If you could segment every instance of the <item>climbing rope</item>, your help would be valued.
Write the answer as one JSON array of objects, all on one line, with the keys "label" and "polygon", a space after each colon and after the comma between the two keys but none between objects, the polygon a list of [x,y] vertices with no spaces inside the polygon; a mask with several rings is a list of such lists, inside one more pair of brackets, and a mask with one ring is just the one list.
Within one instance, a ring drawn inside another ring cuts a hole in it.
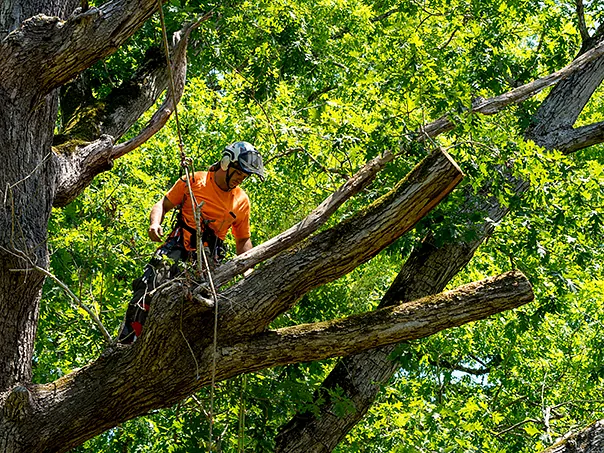
[{"label": "climbing rope", "polygon": [[[211,272],[207,255],[204,247],[202,243],[202,232],[201,225],[202,215],[201,210],[203,203],[198,204],[192,190],[189,169],[192,165],[192,159],[187,157],[184,148],[175,94],[175,87],[170,58],[169,48],[163,8],[162,0],[158,0],[159,4],[159,12],[162,31],[164,51],[166,59],[171,94],[178,137],[178,142],[180,153],[181,166],[184,170],[187,185],[193,208],[195,218],[197,233],[197,240],[196,247],[199,255],[200,249],[214,301],[214,324],[212,356],[210,400],[210,410],[209,417],[210,421],[209,430],[208,452],[212,452],[213,438],[214,412],[214,396],[215,392],[218,318],[218,299]],[[199,274],[202,275],[202,265],[198,257],[197,261]]]}]

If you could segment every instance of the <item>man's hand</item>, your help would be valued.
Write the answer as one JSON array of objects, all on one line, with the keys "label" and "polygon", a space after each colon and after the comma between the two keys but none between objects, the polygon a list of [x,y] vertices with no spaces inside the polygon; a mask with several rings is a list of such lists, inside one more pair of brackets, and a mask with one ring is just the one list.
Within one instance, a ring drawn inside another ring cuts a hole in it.
[{"label": "man's hand", "polygon": [[161,237],[163,236],[163,230],[161,226],[161,224],[153,224],[149,226],[148,234],[149,238],[153,241],[156,242],[160,242],[162,241]]},{"label": "man's hand", "polygon": [[161,222],[162,222],[166,213],[175,207],[175,205],[169,201],[168,197],[164,197],[156,203],[154,205],[151,209],[150,216],[149,215],[150,226],[148,231],[148,235],[151,240],[155,242],[162,242],[163,230],[161,226]]}]

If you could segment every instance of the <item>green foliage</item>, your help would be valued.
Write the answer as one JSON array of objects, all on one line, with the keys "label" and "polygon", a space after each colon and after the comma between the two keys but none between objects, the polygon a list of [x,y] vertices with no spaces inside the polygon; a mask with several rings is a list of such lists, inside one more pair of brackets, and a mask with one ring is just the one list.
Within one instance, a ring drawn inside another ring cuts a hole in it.
[{"label": "green foliage", "polygon": [[[600,145],[568,157],[523,142],[522,133],[543,96],[493,117],[468,116],[472,98],[493,96],[562,67],[579,51],[573,6],[550,0],[537,3],[518,0],[397,2],[349,0],[200,3],[174,0],[165,6],[170,30],[198,14],[214,8],[214,16],[196,32],[186,92],[178,109],[188,152],[201,170],[217,160],[224,144],[240,139],[254,142],[264,155],[269,178],[264,184],[244,183],[252,202],[252,240],[257,245],[299,221],[369,159],[389,149],[401,155],[380,174],[373,185],[337,211],[326,228],[346,218],[384,194],[436,145],[446,147],[467,175],[465,181],[412,232],[350,274],[303,297],[295,308],[274,321],[274,327],[331,319],[374,309],[413,246],[429,231],[438,244],[474,240],[488,213],[462,208],[487,185],[492,196],[512,211],[451,287],[518,267],[532,280],[537,298],[530,306],[402,346],[395,355],[402,366],[365,419],[337,449],[348,452],[536,452],[570,430],[603,416],[604,351],[602,340],[604,161]],[[137,277],[155,247],[146,238],[148,211],[180,174],[176,133],[172,122],[140,149],[119,160],[112,171],[99,176],[81,198],[52,216],[50,242],[52,271],[116,334],[130,295],[130,282]],[[223,451],[238,451],[241,440],[245,451],[272,451],[275,433],[296,411],[318,412],[313,394],[334,363],[330,361],[277,368],[221,383],[217,393],[216,428]],[[174,407],[133,420],[92,440],[75,451],[195,452],[207,450],[209,393],[205,389]],[[35,382],[48,382],[96,358],[103,347],[101,335],[90,321],[52,281],[46,283],[36,350]],[[130,76],[149,46],[159,43],[158,20],[152,19],[129,45],[90,72],[98,95]],[[444,115],[455,120],[455,130],[421,147],[409,140],[421,126]],[[580,117],[580,125],[602,120],[603,104],[596,96]],[[506,176],[511,173],[532,183],[522,200],[515,196]],[[338,391],[328,395],[341,415],[353,409],[350,402]],[[588,5],[588,27],[601,22],[602,6]],[[240,427],[240,411],[245,410],[245,427]]]}]

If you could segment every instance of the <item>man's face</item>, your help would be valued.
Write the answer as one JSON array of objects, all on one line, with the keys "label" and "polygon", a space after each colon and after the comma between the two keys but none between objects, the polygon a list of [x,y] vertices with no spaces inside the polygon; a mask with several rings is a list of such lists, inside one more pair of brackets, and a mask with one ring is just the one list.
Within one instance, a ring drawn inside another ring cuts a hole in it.
[{"label": "man's face", "polygon": [[242,183],[249,175],[243,171],[237,168],[232,167],[228,169],[228,175],[230,176],[229,185],[229,189],[235,188],[236,187]]}]

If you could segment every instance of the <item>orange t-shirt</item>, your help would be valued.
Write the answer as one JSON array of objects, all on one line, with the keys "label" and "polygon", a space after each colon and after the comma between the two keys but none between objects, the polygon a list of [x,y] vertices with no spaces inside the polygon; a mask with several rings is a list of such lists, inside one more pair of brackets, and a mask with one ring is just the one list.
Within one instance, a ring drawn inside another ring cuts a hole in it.
[{"label": "orange t-shirt", "polygon": [[[191,188],[197,203],[205,202],[201,208],[203,219],[210,221],[209,225],[220,239],[224,240],[229,229],[232,228],[232,233],[236,239],[250,238],[250,226],[249,221],[250,203],[247,194],[239,186],[227,192],[220,189],[214,180],[214,172],[196,172],[191,181]],[[194,215],[188,187],[184,178],[180,178],[168,192],[166,196],[170,202],[176,205],[182,205],[181,210],[184,221],[192,228],[196,228]],[[197,244],[190,244],[190,238],[191,234],[184,230],[184,245],[187,250],[195,250]]]}]

